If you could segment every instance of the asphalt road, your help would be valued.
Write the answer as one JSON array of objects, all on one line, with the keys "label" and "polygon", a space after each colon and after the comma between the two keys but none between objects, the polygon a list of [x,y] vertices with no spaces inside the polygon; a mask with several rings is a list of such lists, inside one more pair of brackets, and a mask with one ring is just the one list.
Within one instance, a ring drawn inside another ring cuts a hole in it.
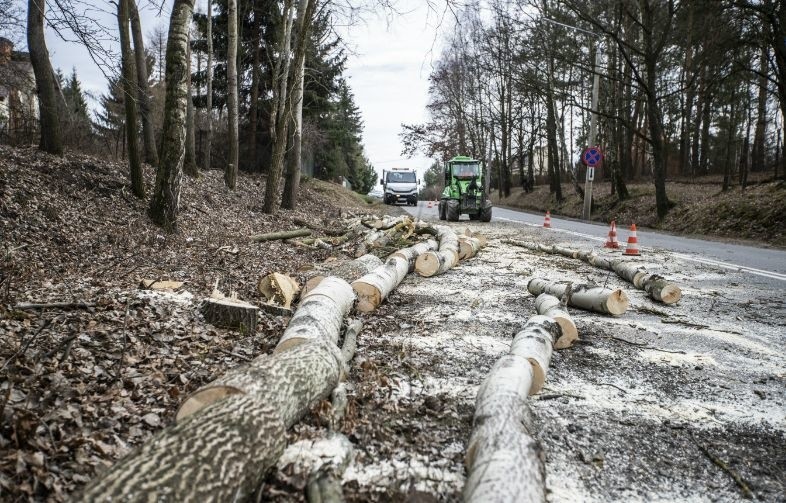
[{"label": "asphalt road", "polygon": [[[644,254],[649,249],[658,248],[670,251],[681,259],[729,270],[742,272],[759,276],[768,279],[774,287],[786,289],[786,251],[677,236],[639,228],[637,232],[639,247]],[[551,217],[551,231],[593,241],[600,244],[605,243],[608,232],[608,224],[596,224]],[[531,227],[543,227],[543,215],[495,207],[493,211],[493,221],[512,222]],[[438,219],[437,204],[433,203],[430,209],[427,201],[420,201],[417,207],[404,207],[410,214],[425,219]],[[618,239],[624,245],[627,239],[628,230],[618,226]],[[462,220],[468,220],[467,215],[462,215]]]}]

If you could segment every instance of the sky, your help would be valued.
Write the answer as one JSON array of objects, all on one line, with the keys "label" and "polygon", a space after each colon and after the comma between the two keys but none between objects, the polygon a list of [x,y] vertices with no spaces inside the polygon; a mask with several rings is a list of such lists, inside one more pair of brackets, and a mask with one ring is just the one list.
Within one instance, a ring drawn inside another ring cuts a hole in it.
[{"label": "sky", "polygon": [[[368,158],[379,173],[384,169],[395,167],[416,168],[420,178],[433,161],[425,157],[405,158],[401,155],[402,147],[399,137],[402,123],[421,123],[427,119],[425,108],[428,96],[428,79],[433,62],[438,58],[442,27],[450,22],[450,16],[429,9],[425,0],[395,0],[396,12],[365,13],[362,20],[338,29],[345,41],[349,57],[345,74],[353,91],[364,121],[363,140]],[[62,41],[52,29],[47,29],[47,42],[53,65],[68,75],[75,66],[83,88],[90,95],[92,104],[107,90],[107,81],[102,71],[92,60],[86,49],[79,44]],[[145,34],[149,34],[155,27],[168,25],[170,0],[161,13],[140,0],[140,13]],[[108,1],[95,0],[96,9],[89,15],[110,29],[112,35],[116,37],[116,22],[113,8]],[[206,0],[197,0],[196,8],[204,13],[207,4]],[[108,45],[117,46],[115,41],[106,41]]]}]

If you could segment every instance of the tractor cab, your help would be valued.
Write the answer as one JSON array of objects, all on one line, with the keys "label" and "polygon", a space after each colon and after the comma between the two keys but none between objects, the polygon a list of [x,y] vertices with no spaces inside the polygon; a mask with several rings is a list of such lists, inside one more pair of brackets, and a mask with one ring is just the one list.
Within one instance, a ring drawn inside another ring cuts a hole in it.
[{"label": "tractor cab", "polygon": [[484,176],[482,162],[465,156],[458,156],[446,162],[444,166],[445,188],[441,196],[439,207],[440,219],[445,220],[457,221],[462,213],[468,214],[471,220],[491,221],[491,205],[484,182]]}]

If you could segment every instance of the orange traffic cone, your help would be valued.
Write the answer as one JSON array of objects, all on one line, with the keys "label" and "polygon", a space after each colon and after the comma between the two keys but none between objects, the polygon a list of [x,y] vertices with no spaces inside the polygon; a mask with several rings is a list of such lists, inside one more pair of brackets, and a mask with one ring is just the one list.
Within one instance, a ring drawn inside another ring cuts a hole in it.
[{"label": "orange traffic cone", "polygon": [[428,202],[428,208],[432,208],[433,207],[433,203],[430,199]]},{"label": "orange traffic cone", "polygon": [[635,223],[631,225],[630,231],[631,233],[628,237],[626,250],[622,253],[625,255],[632,255],[636,256],[640,255],[638,244],[636,229]]},{"label": "orange traffic cone", "polygon": [[543,227],[546,228],[551,228],[551,222],[550,211],[547,211],[545,217]]},{"label": "orange traffic cone", "polygon": [[615,220],[611,220],[610,229],[608,234],[608,238],[604,246],[606,248],[617,249],[621,247],[617,239],[617,235],[616,224]]}]

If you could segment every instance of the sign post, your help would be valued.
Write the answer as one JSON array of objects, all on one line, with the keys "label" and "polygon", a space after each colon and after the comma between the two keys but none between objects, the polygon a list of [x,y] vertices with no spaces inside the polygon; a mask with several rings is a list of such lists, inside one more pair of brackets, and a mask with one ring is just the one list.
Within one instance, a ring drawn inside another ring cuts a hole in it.
[{"label": "sign post", "polygon": [[595,174],[595,168],[601,165],[603,158],[603,154],[599,147],[593,146],[587,148],[582,152],[581,159],[582,162],[587,168],[585,184],[584,209],[583,216],[585,220],[591,220],[591,211],[592,185]]},{"label": "sign post", "polygon": [[[596,42],[595,52],[593,66],[594,77],[593,79],[591,112],[590,125],[590,129],[588,139],[589,146],[595,145],[597,125],[597,116],[599,92],[599,77],[600,43]],[[588,169],[585,189],[583,215],[583,220],[591,221],[592,182],[589,169]],[[591,165],[584,162],[589,168]],[[582,155],[582,161],[584,161],[584,155]],[[593,171],[593,179],[594,177],[594,169]]]}]

